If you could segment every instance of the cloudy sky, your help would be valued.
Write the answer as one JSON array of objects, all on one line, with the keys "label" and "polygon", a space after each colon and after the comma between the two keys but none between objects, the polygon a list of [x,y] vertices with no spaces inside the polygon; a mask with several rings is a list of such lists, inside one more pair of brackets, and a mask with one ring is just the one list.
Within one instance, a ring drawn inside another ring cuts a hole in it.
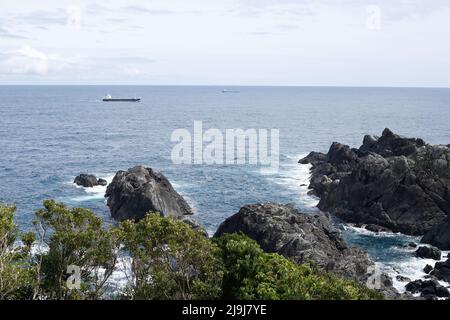
[{"label": "cloudy sky", "polygon": [[450,87],[450,1],[446,0],[259,0],[156,0],[138,1],[112,0],[106,1],[78,0],[0,0],[0,84],[103,84],[246,85],[405,86]]}]

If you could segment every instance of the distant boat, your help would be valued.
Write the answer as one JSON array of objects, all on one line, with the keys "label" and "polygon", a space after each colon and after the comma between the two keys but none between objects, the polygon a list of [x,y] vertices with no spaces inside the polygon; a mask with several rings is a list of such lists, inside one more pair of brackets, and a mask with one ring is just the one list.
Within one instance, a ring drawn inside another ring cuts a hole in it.
[{"label": "distant boat", "polygon": [[109,94],[105,95],[102,100],[105,102],[140,102],[141,100],[141,98],[111,98],[113,97]]},{"label": "distant boat", "polygon": [[222,92],[223,93],[240,93],[240,91],[236,90],[223,89]]}]

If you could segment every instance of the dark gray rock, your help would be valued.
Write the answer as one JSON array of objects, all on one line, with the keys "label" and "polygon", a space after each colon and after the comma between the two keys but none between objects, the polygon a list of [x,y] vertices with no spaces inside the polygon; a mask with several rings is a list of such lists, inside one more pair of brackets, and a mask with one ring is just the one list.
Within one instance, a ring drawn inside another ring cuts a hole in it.
[{"label": "dark gray rock", "polygon": [[373,224],[370,224],[365,226],[365,229],[376,233],[385,232],[391,232],[390,228],[389,230],[388,228]]},{"label": "dark gray rock", "polygon": [[396,278],[398,281],[405,282],[409,282],[412,280],[409,278],[404,276],[398,275],[397,274]]},{"label": "dark gray rock", "polygon": [[416,248],[418,245],[416,243],[412,242],[411,242],[407,245],[412,248]]},{"label": "dark gray rock", "polygon": [[106,180],[102,179],[96,179],[98,178],[94,175],[88,174],[81,174],[74,179],[74,183],[80,186],[87,187],[85,188],[93,187],[99,185],[105,185],[107,184]]},{"label": "dark gray rock", "polygon": [[421,241],[421,242],[430,244],[442,249],[443,250],[450,250],[450,220],[447,218],[443,223],[435,225],[432,229],[425,233]]},{"label": "dark gray rock", "polygon": [[152,169],[142,166],[138,166],[124,171],[117,172],[113,180],[108,186],[105,196],[107,199],[107,204],[114,219],[121,220],[131,219],[132,220],[140,220],[150,211],[158,212],[164,216],[170,216],[176,218],[181,218],[185,215],[191,215],[192,211],[187,203],[174,189],[166,177],[162,174]]},{"label": "dark gray rock", "polygon": [[320,196],[319,209],[332,213],[346,222],[380,226],[393,231],[413,235],[424,235],[423,241],[444,249],[450,249],[450,181],[450,149],[446,146],[429,146],[421,139],[405,138],[395,134],[386,128],[380,138],[365,135],[362,147],[356,149],[334,142],[327,154],[312,153],[299,162],[312,164],[310,186],[314,195]]},{"label": "dark gray rock", "polygon": [[97,185],[106,186],[107,186],[107,181],[105,179],[99,178],[97,183],[99,184]]},{"label": "dark gray rock", "polygon": [[412,293],[420,293],[422,297],[429,299],[434,299],[437,297],[449,297],[450,295],[448,289],[439,284],[437,280],[416,280],[409,283],[405,286],[406,290]]},{"label": "dark gray rock", "polygon": [[[292,259],[297,263],[313,262],[322,270],[332,272],[340,276],[358,280],[365,285],[370,275],[370,271],[375,265],[366,252],[360,248],[348,247],[341,236],[340,232],[333,227],[327,214],[321,213],[310,215],[301,213],[291,206],[271,203],[263,204],[247,205],[243,207],[235,214],[224,221],[217,230],[215,237],[228,233],[242,232],[259,243],[264,251],[277,253]],[[382,276],[385,293],[390,292],[391,296],[395,296],[395,290],[385,285],[393,282],[386,275]]]},{"label": "dark gray rock", "polygon": [[425,143],[422,139],[418,139],[412,138],[410,139],[402,137],[393,133],[390,129],[386,128],[382,133],[382,136],[378,138],[376,137],[365,136],[362,145],[359,150],[365,152],[372,152],[380,155],[384,157],[399,156],[409,156],[415,153],[421,147],[425,145]]},{"label": "dark gray rock", "polygon": [[428,264],[424,267],[423,271],[427,274],[429,274],[433,269],[434,268],[430,265]]},{"label": "dark gray rock", "polygon": [[448,259],[444,262],[436,262],[435,265],[434,269],[430,274],[440,280],[446,281],[446,282],[450,283],[450,259]]},{"label": "dark gray rock", "polygon": [[420,258],[426,258],[436,260],[440,260],[441,258],[441,251],[438,249],[434,247],[429,247],[423,246],[421,247],[420,247],[416,250],[415,255]]}]

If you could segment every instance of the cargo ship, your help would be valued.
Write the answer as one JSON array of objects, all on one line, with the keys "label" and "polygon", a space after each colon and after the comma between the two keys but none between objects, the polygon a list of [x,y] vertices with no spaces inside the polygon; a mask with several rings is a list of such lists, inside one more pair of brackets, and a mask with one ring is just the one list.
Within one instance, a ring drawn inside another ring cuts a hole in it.
[{"label": "cargo ship", "polygon": [[105,102],[140,102],[141,100],[141,98],[135,98],[137,97],[131,98],[111,98],[113,97],[109,94],[105,95],[102,100]]}]

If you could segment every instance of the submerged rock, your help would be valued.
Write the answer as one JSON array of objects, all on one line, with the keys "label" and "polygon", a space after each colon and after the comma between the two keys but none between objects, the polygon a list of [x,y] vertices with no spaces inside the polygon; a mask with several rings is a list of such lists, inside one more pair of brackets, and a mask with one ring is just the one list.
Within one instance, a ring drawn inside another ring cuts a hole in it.
[{"label": "submerged rock", "polygon": [[446,146],[429,146],[421,139],[405,138],[395,134],[390,129],[385,129],[381,137],[365,136],[362,146],[357,150],[338,143],[333,143],[327,154],[313,152],[298,162],[312,164],[310,187],[320,199],[318,206],[321,210],[329,212],[347,222],[374,225],[410,235],[425,235],[423,241],[444,249],[450,249],[450,211],[450,149]]},{"label": "submerged rock", "polygon": [[192,210],[182,196],[177,193],[164,175],[152,169],[141,166],[137,166],[126,171],[118,171],[113,180],[108,186],[105,196],[107,199],[107,205],[110,209],[111,215],[114,219],[121,220],[131,219],[134,220],[140,220],[150,211],[158,212],[164,216],[170,216],[176,218],[181,218],[185,215],[192,215]]},{"label": "submerged rock", "polygon": [[396,277],[396,281],[397,280],[401,282],[409,282],[412,280],[409,278],[401,275],[397,275]]},{"label": "submerged rock", "polygon": [[107,181],[103,179],[97,179],[96,175],[86,174],[80,174],[74,179],[74,183],[80,186],[87,187],[85,188],[93,187],[99,185],[105,186],[107,185]]},{"label": "submerged rock", "polygon": [[[363,249],[347,246],[338,230],[333,227],[328,215],[323,213],[312,215],[301,213],[291,206],[272,203],[263,204],[247,205],[243,207],[235,214],[224,221],[217,230],[215,237],[228,233],[242,232],[259,243],[263,250],[267,252],[274,252],[292,259],[297,263],[314,262],[320,269],[331,272],[343,277],[353,279],[365,284],[375,268],[375,264]],[[391,288],[392,282],[386,275],[381,275],[382,283],[385,293],[389,291],[391,296],[395,294],[395,289]]]}]

